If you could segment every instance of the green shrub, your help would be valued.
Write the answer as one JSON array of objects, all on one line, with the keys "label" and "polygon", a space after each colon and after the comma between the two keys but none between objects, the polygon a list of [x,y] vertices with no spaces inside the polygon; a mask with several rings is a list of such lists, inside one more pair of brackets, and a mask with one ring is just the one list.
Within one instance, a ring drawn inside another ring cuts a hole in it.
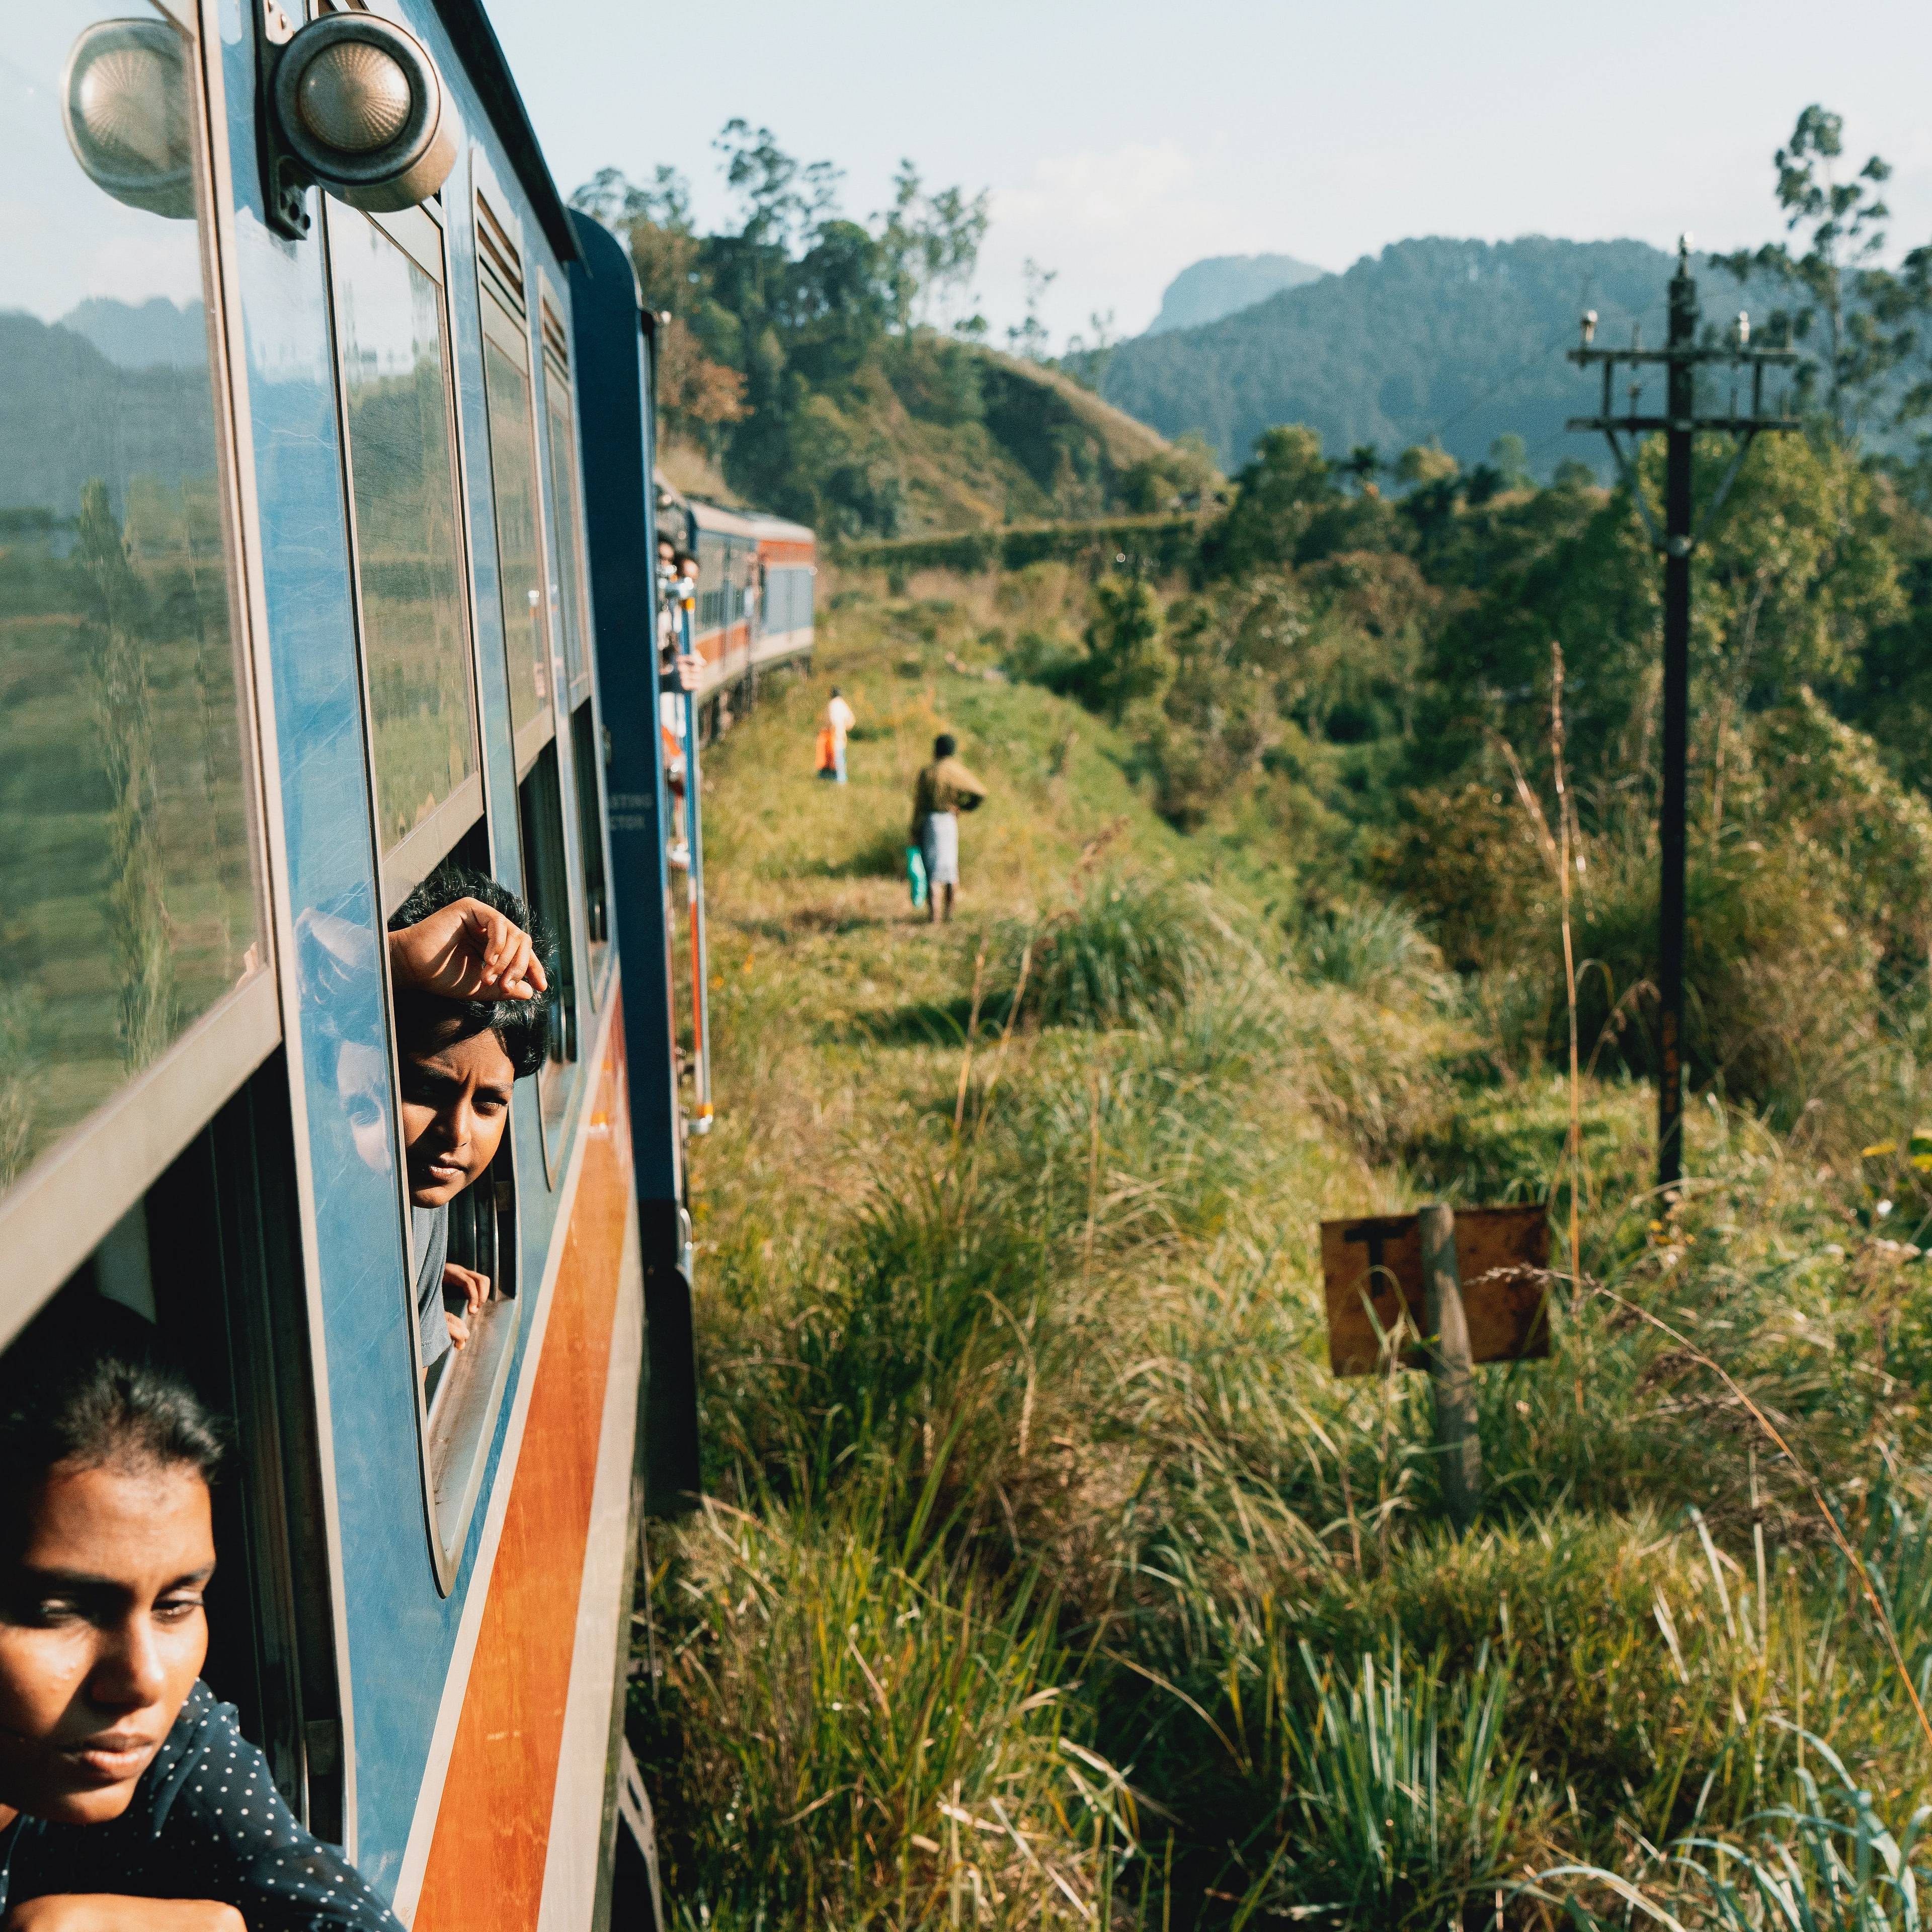
[{"label": "green shrub", "polygon": [[1418,989],[1433,981],[1439,968],[1439,956],[1408,913],[1394,903],[1370,902],[1310,922],[1299,934],[1295,953],[1310,979],[1360,992],[1377,994],[1401,984]]},{"label": "green shrub", "polygon": [[[1228,946],[1229,934],[1208,914],[1199,894],[1172,884],[1113,875],[1094,880],[1077,904],[1036,927],[1009,922],[998,934],[999,970],[994,983],[1005,1009],[1018,998],[1024,1014],[1040,1024],[1095,1029],[1136,1024],[1178,1009]],[[1024,988],[1020,986],[1020,970],[1030,946]]]},{"label": "green shrub", "polygon": [[1245,1904],[1270,1916],[1324,1915],[1355,1924],[1433,1928],[1460,1920],[1465,1900],[1485,1898],[1522,1869],[1524,1851],[1540,1842],[1548,1806],[1526,1780],[1520,1754],[1509,1751],[1502,1732],[1510,1676],[1484,1650],[1466,1672],[1447,1677],[1440,1658],[1418,1664],[1396,1646],[1382,1664],[1364,1654],[1356,1678],[1346,1680],[1304,1642],[1298,1646],[1308,1701],[1289,1706],[1288,1726],[1293,1780],[1270,1872],[1251,1888]]}]

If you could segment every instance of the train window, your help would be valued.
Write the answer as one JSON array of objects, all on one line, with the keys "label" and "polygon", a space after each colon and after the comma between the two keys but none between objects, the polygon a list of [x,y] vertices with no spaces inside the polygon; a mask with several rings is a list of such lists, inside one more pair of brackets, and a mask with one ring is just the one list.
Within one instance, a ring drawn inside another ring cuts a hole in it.
[{"label": "train window", "polygon": [[583,854],[591,988],[594,998],[600,990],[604,962],[608,955],[609,916],[604,854],[603,818],[600,776],[603,766],[602,736],[592,700],[587,697],[572,715],[572,743],[580,847]]},{"label": "train window", "polygon": [[328,222],[374,768],[386,902],[394,904],[438,862],[483,812],[478,736],[472,688],[439,230],[419,209],[377,221],[329,202]]},{"label": "train window", "polygon": [[604,873],[601,736],[596,721],[588,648],[589,625],[578,452],[567,338],[559,313],[547,296],[540,304],[544,360],[546,446],[555,503],[555,550],[576,799],[578,841],[583,866],[590,990],[594,999],[601,986],[604,961],[608,957],[608,916]]},{"label": "train window", "polygon": [[554,739],[544,748],[519,786],[519,803],[527,896],[534,916],[554,934],[558,950],[550,1012],[551,1034],[547,1064],[538,1078],[548,1158],[554,1159],[569,1094],[570,1066],[578,1058],[575,952],[557,744]]},{"label": "train window", "polygon": [[490,1435],[510,1366],[518,1322],[517,1267],[518,1246],[513,1132],[507,1132],[494,1160],[479,1179],[449,1204],[446,1235],[446,1260],[482,1276],[488,1286],[479,1309],[464,1318],[468,1337],[462,1348],[446,1350],[435,1359],[424,1376],[425,1466],[440,1570],[452,1574],[481,1486]]},{"label": "train window", "polygon": [[534,409],[521,251],[513,228],[478,192],[476,221],[491,478],[516,766],[520,779],[555,729]]},{"label": "train window", "polygon": [[590,677],[586,646],[587,632],[578,457],[568,358],[568,343],[561,320],[547,299],[541,305],[546,371],[545,387],[546,442],[556,509],[555,550],[559,592],[558,602],[570,709],[590,696]]},{"label": "train window", "polygon": [[[513,1112],[520,1102],[514,1091],[494,1156],[478,1178],[440,1206],[407,1205],[408,1309],[418,1379],[424,1499],[439,1586],[450,1588],[481,1486],[492,1431],[508,1373],[519,1322],[518,1195]],[[427,1040],[412,1031],[432,1018],[421,1003],[395,1000],[398,1120],[412,1100],[439,1104],[434,1068],[427,1088],[411,1055],[441,1051],[434,1034]],[[490,852],[486,826],[480,820],[447,857],[450,865],[488,877]],[[474,1308],[464,1306],[452,1268],[482,1277],[482,1300]],[[406,1146],[392,1166],[409,1188],[410,1161]],[[392,926],[409,915],[400,908],[390,916]],[[454,1331],[447,1317],[454,1313],[460,1328]]]},{"label": "train window", "polygon": [[205,1116],[272,1050],[278,1032],[262,895],[242,608],[225,472],[229,435],[219,301],[211,282],[200,53],[189,28],[153,7],[48,0],[9,14],[8,58],[0,66],[1,403],[8,465],[0,485],[0,1227],[12,1264],[0,1289],[0,1339],[18,1324],[12,1304],[73,1267]]},{"label": "train window", "polygon": [[237,1706],[244,1733],[262,1749],[281,1794],[318,1837],[339,1844],[344,1834],[343,1744],[313,1379],[299,1256],[296,1250],[295,1162],[285,1064],[278,1053],[200,1131],[56,1292],[82,1304],[105,1296],[157,1325],[211,1408],[232,1424],[232,1452],[212,1498],[219,1566],[208,1593],[209,1647],[202,1673],[219,1696]]}]

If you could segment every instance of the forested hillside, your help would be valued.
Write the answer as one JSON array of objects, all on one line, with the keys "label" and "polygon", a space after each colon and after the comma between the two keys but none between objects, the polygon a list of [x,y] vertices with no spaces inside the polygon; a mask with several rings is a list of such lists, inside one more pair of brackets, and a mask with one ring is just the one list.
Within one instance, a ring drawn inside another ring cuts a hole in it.
[{"label": "forested hillside", "polygon": [[[1522,435],[1540,474],[1568,453],[1596,463],[1600,450],[1562,435],[1564,420],[1589,405],[1586,384],[1562,356],[1577,340],[1580,313],[1595,308],[1604,338],[1627,342],[1634,322],[1660,342],[1670,257],[1639,242],[1579,243],[1536,237],[1498,244],[1432,238],[1401,242],[1336,274],[1298,286],[1205,326],[1124,342],[1108,361],[1101,387],[1109,400],[1170,436],[1200,430],[1230,470],[1244,462],[1262,430],[1286,422],[1308,424],[1337,451],[1371,443],[1388,451],[1435,439],[1465,464],[1479,460],[1499,434]],[[1733,281],[1706,274],[1704,306],[1716,315],[1734,312],[1740,303]]]},{"label": "forested hillside", "polygon": [[737,226],[709,235],[694,229],[687,184],[668,167],[646,188],[606,170],[575,198],[627,239],[647,306],[670,314],[658,373],[668,468],[687,480],[811,524],[826,536],[902,534],[1046,518],[1095,517],[1198,484],[1204,468],[1198,458],[1174,457],[1160,435],[1032,356],[994,351],[983,320],[952,314],[970,280],[986,220],[985,198],[926,188],[908,163],[892,209],[863,224],[840,212],[836,172],[823,163],[804,166],[778,148],[768,133],[731,123],[718,142],[740,208]]}]

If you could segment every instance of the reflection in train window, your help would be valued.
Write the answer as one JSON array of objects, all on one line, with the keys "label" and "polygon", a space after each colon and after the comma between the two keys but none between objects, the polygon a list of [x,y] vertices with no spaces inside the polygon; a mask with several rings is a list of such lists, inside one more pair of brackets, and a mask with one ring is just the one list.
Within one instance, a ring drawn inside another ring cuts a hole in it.
[{"label": "reflection in train window", "polygon": [[265,964],[266,944],[251,832],[252,779],[237,648],[240,631],[220,474],[220,404],[200,237],[201,142],[193,44],[170,19],[123,1],[118,20],[80,0],[47,0],[8,12],[7,61],[0,64],[0,400],[7,459],[0,481],[0,1195]]},{"label": "reflection in train window", "polygon": [[500,344],[496,328],[490,328],[484,340],[484,370],[490,428],[490,454],[514,738],[520,776],[555,727],[550,693],[550,652],[531,389],[526,363],[520,364]]},{"label": "reflection in train window", "polygon": [[546,422],[548,448],[556,506],[557,564],[561,624],[567,682],[572,707],[589,694],[590,675],[585,649],[586,626],[582,580],[583,556],[576,448],[572,421],[571,390],[553,375],[546,383]]},{"label": "reflection in train window", "polygon": [[479,184],[474,202],[491,478],[516,769],[520,779],[555,728],[551,668],[553,650],[545,590],[541,489],[538,467],[524,258],[514,218],[499,212]]},{"label": "reflection in train window", "polygon": [[330,203],[328,222],[378,814],[385,863],[385,898],[392,900],[428,872],[482,810],[476,731],[472,698],[442,290],[428,268],[439,260],[440,238],[428,218],[414,210],[398,232],[421,238],[409,253],[374,222]]}]

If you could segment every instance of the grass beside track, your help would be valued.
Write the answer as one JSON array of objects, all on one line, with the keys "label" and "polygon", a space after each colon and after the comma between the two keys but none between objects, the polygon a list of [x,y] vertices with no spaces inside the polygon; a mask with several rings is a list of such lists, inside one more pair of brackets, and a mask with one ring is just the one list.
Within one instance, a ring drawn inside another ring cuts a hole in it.
[{"label": "grass beside track", "polygon": [[[1581,1268],[1562,1254],[1568,1090],[1553,1076],[1497,1081],[1478,995],[1450,981],[1400,914],[1370,902],[1309,934],[1283,928],[1287,874],[1162,824],[1133,786],[1128,748],[1085,712],[989,675],[988,620],[1065,592],[1049,573],[841,598],[812,680],[779,686],[707,758],[706,807],[718,1129],[694,1157],[708,1504],[651,1535],[631,1702],[680,1924],[844,1928],[973,1924],[1558,1924],[1568,1910],[1624,1920],[1628,1886],[1685,1924],[1768,1923],[1756,1876],[1903,1925],[1894,1864],[1932,1780],[1912,1703],[1800,1480],[1708,1364],[1744,1385],[1818,1480],[1878,1582],[1911,1672],[1932,1674],[1932,1538],[1924,1529],[1932,1297],[1910,1245],[1878,1238],[1869,1199],[1747,1118],[1696,1109],[1688,1199],[1666,1218],[1644,1192],[1650,1101],[1634,1088],[1586,1089]],[[1430,1199],[1552,1198],[1558,1269],[1552,1359],[1480,1374],[1487,1504],[1474,1530],[1454,1538],[1436,1493],[1426,1382],[1412,1375],[1336,1382],[1327,1372],[1314,1234],[1318,1220]],[[914,919],[902,878],[908,796],[940,728],[993,788],[962,832],[964,892],[950,931]],[[812,777],[814,716],[836,679],[860,717],[843,789]],[[1670,1855],[1687,1833],[1726,1848]]]}]

